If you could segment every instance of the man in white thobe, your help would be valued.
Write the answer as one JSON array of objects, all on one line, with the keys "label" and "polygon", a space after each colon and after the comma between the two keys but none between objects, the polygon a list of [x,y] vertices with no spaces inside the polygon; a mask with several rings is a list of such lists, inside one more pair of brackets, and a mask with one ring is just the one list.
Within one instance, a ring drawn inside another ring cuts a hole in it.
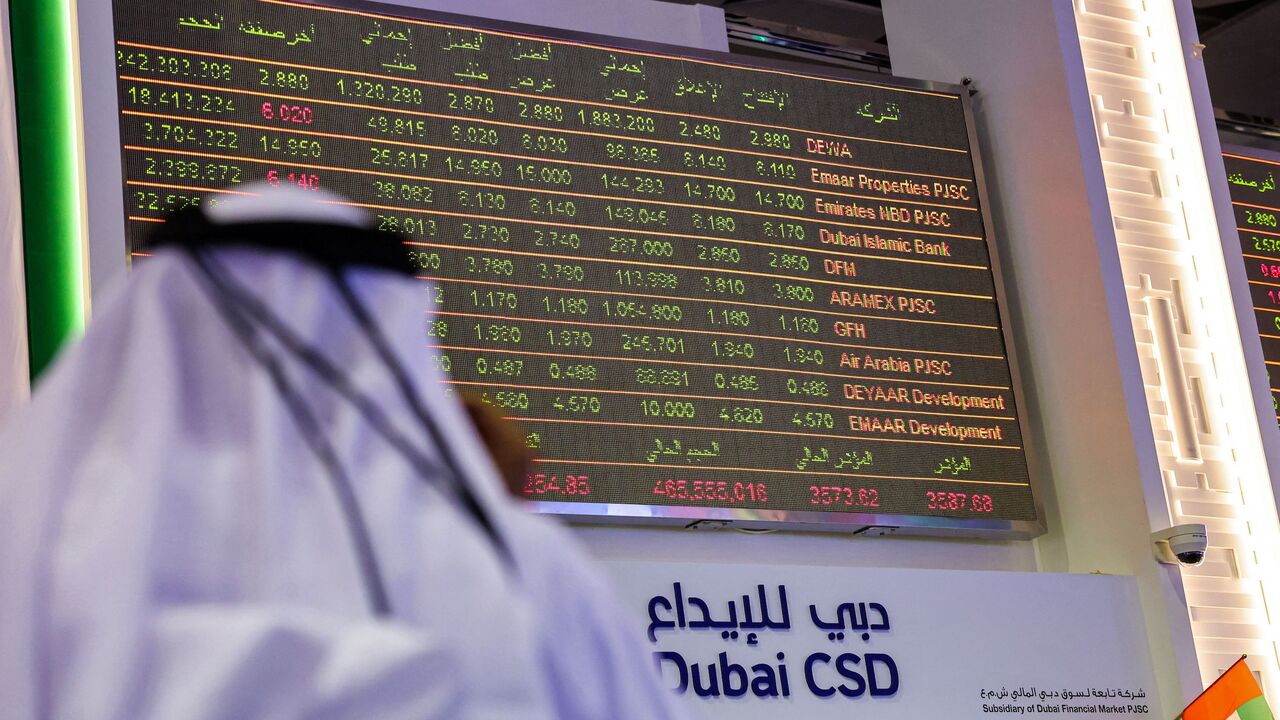
[{"label": "man in white thobe", "polygon": [[[489,456],[425,346],[427,283],[376,269],[348,268],[342,276],[410,380],[407,395],[327,270],[291,253],[220,246],[199,256],[218,269],[212,277],[189,251],[162,248],[113,293],[100,297],[88,333],[42,379],[30,408],[0,435],[0,716],[14,720],[325,718],[666,718],[680,715],[638,637],[638,624],[617,609],[604,584],[569,534],[523,512],[502,490]],[[350,207],[299,190],[286,200],[244,195],[203,211],[214,228],[304,220],[338,228],[362,226],[364,219]],[[229,313],[210,277],[233,284],[288,326],[275,334]],[[416,398],[442,431],[473,504],[422,468],[449,469],[412,406]],[[282,338],[293,335],[319,350],[319,365],[305,363]],[[339,368],[344,391],[316,368]],[[335,472],[346,478],[350,497],[334,482]]]}]

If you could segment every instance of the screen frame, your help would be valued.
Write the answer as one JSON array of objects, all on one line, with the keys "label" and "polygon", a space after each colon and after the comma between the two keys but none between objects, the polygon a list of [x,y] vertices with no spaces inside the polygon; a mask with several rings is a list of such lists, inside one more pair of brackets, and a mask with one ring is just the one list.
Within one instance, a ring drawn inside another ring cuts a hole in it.
[{"label": "screen frame", "polygon": [[[776,70],[825,79],[850,81],[877,86],[938,92],[959,96],[962,108],[1003,342],[1032,496],[1036,519],[1020,520],[848,512],[731,508],[727,507],[564,502],[533,500],[526,502],[535,512],[556,515],[572,523],[726,527],[754,530],[795,530],[863,534],[900,534],[1010,539],[1031,539],[1047,532],[1042,483],[1036,470],[1036,451],[1028,430],[1027,406],[1013,338],[996,234],[993,228],[990,193],[985,178],[970,86],[752,56],[421,9],[407,5],[361,0],[288,0],[296,4],[359,11],[498,32],[508,32],[617,49],[686,57],[763,70]],[[126,244],[119,102],[115,69],[114,0],[78,2],[80,84],[84,118],[94,118],[85,128],[90,287],[118,285],[131,263]]]}]

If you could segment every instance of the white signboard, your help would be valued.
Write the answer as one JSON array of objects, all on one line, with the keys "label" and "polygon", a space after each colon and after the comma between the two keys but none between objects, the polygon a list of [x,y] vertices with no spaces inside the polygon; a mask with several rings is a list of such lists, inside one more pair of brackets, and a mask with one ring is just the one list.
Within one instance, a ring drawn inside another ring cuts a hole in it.
[{"label": "white signboard", "polygon": [[639,616],[666,684],[707,719],[846,718],[978,718],[1032,716],[1046,718],[1160,718],[1147,642],[1133,578],[1116,576],[747,565],[614,562],[607,564],[621,597]]}]

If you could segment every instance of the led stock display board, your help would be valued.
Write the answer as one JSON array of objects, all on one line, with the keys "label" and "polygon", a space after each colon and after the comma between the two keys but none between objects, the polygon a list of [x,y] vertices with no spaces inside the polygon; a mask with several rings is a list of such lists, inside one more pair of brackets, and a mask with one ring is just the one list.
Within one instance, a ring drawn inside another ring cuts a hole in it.
[{"label": "led stock display board", "polygon": [[749,65],[732,56],[360,3],[329,5],[263,0],[115,0],[115,29],[128,246],[138,253],[149,229],[185,206],[213,203],[255,181],[327,189],[368,210],[380,228],[403,234],[423,281],[429,340],[456,388],[472,391],[521,425],[536,465],[523,491],[544,510],[572,515],[734,520],[797,525],[876,524],[1030,535],[1039,528],[1000,315],[966,93],[958,87],[781,65]]},{"label": "led stock display board", "polygon": [[1224,165],[1227,172],[1235,222],[1238,232],[1254,314],[1268,372],[1270,390],[1277,418],[1280,422],[1280,380],[1273,376],[1272,369],[1280,365],[1280,221],[1280,191],[1277,176],[1280,172],[1280,155],[1246,148],[1237,148],[1224,153]]}]

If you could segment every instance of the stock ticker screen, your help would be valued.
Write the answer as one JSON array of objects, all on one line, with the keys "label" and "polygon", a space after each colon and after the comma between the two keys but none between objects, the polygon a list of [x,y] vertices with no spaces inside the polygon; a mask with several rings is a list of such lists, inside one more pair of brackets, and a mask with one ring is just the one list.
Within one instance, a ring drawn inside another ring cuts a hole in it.
[{"label": "stock ticker screen", "polygon": [[[1277,178],[1280,173],[1280,157],[1269,153],[1265,157],[1229,152],[1224,154],[1224,164],[1228,177],[1236,227],[1238,231],[1255,318],[1267,367],[1270,389],[1278,422],[1280,415],[1280,380],[1273,376],[1273,368],[1280,365],[1280,221],[1280,191]],[[1251,152],[1241,147],[1241,152]]]},{"label": "stock ticker screen", "polygon": [[402,234],[424,285],[424,356],[434,348],[453,388],[471,392],[518,423],[535,462],[523,491],[531,499],[571,505],[709,508],[876,515],[945,526],[939,519],[1036,520],[980,201],[963,98],[888,77],[824,75],[743,64],[726,55],[592,38],[370,4],[335,7],[270,0],[115,0],[115,28],[129,249],[140,254],[149,229],[186,206],[214,204],[256,180],[332,191],[371,213],[380,229]]}]

